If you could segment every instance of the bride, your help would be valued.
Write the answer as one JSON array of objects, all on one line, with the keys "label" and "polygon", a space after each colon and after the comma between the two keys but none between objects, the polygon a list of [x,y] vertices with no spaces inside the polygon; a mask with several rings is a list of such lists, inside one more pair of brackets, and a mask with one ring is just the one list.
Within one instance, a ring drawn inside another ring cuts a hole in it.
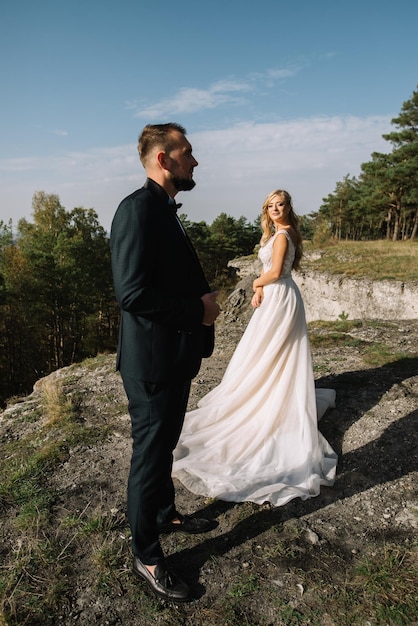
[{"label": "bride", "polygon": [[233,355],[220,384],[199,401],[197,409],[187,413],[179,442],[174,452],[173,476],[178,479],[193,493],[234,502],[249,501],[260,504],[267,502],[279,507],[297,496],[303,499],[318,495],[321,485],[333,485],[338,457],[318,429],[317,422],[329,407],[335,406],[335,391],[328,389],[315,389],[310,349],[303,302],[298,288],[291,275],[292,268],[298,269],[302,254],[302,241],[290,196],[285,190],[276,190],[269,194],[262,207],[261,227],[263,232],[259,254],[263,267],[261,274],[253,283],[254,292],[252,303],[255,311]]}]

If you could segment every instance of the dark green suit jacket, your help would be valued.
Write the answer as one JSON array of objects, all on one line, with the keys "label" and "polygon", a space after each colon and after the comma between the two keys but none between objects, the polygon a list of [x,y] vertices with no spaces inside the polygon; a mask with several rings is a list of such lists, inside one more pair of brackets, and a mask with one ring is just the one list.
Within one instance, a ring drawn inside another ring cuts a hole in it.
[{"label": "dark green suit jacket", "polygon": [[149,382],[162,382],[176,378],[186,380],[193,378],[198,372],[202,357],[211,356],[214,343],[214,327],[202,326],[204,307],[200,297],[210,289],[193,247],[182,231],[168,196],[162,187],[148,178],[144,186],[123,200],[116,211],[112,224],[111,238],[112,267],[116,297],[121,310],[121,318],[117,359],[117,368],[124,374]]}]

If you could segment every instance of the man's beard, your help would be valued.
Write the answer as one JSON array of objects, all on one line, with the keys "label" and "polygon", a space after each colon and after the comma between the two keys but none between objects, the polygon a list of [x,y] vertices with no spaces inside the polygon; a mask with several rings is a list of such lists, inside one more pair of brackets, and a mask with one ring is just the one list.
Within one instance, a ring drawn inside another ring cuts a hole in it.
[{"label": "man's beard", "polygon": [[192,189],[193,189],[196,184],[196,182],[191,178],[185,178],[181,177],[173,176],[172,181],[177,191],[188,191]]}]

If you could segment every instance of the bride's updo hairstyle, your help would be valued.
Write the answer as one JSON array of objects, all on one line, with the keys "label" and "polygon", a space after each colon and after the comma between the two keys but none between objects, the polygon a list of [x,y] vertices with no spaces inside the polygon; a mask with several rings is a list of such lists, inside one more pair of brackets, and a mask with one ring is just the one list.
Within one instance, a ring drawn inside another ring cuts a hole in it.
[{"label": "bride's updo hairstyle", "polygon": [[262,207],[261,223],[262,235],[260,242],[261,246],[264,246],[274,233],[275,229],[274,224],[269,215],[268,208],[274,196],[278,196],[282,198],[289,209],[288,218],[290,226],[293,228],[297,238],[296,245],[295,258],[291,267],[296,270],[299,269],[302,256],[303,256],[302,238],[299,229],[299,219],[294,211],[290,194],[284,190],[275,190],[270,193],[265,200]]}]

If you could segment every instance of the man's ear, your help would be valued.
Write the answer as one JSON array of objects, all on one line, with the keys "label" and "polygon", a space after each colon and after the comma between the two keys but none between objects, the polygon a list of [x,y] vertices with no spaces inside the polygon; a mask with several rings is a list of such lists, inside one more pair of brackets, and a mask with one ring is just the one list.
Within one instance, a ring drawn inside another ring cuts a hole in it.
[{"label": "man's ear", "polygon": [[165,170],[168,169],[167,166],[167,162],[166,153],[163,151],[161,151],[157,153],[157,160],[161,168]]}]

